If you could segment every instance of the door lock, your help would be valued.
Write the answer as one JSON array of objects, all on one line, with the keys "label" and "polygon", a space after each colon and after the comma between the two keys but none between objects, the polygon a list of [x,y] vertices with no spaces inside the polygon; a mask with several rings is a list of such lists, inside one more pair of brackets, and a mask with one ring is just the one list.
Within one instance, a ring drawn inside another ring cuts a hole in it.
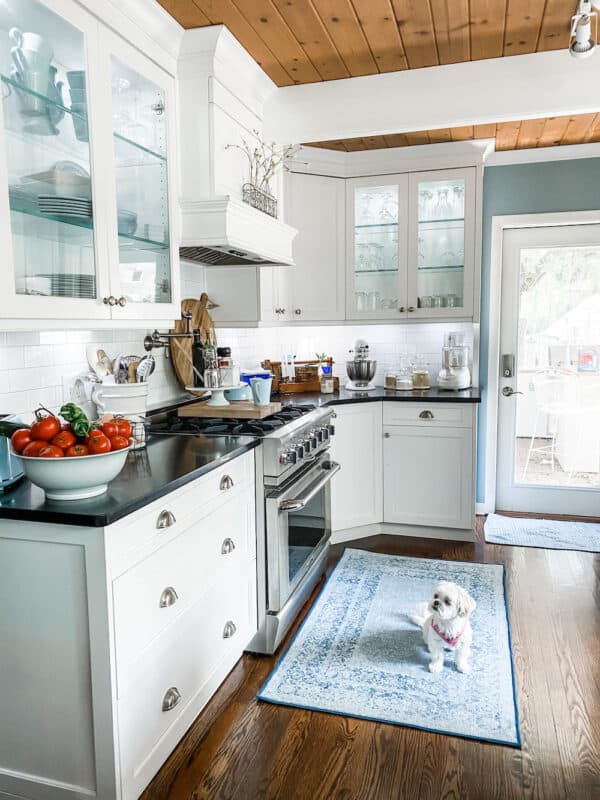
[{"label": "door lock", "polygon": [[505,386],[502,388],[502,392],[503,396],[508,397],[512,397],[510,396],[518,394],[522,395],[524,393],[520,391],[515,391],[509,386]]}]

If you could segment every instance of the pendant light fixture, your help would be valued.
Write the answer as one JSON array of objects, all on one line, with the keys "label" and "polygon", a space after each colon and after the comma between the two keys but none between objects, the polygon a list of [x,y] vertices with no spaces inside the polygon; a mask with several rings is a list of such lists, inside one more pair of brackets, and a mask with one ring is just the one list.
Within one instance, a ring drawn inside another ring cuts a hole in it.
[{"label": "pendant light fixture", "polygon": [[[597,15],[592,9],[592,5],[595,9],[600,7],[600,0],[580,0],[578,11],[571,19],[571,39],[569,47],[570,54],[575,58],[587,58],[593,53],[597,46]],[[594,24],[594,33],[592,36],[592,21]]]}]

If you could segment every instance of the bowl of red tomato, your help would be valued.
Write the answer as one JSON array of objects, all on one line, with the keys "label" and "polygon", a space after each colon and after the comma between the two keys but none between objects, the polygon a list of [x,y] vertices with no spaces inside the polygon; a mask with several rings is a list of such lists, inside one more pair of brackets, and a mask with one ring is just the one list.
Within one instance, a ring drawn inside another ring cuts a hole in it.
[{"label": "bowl of red tomato", "polygon": [[69,421],[62,422],[60,418],[42,410],[36,411],[36,419],[30,428],[22,428],[12,433],[11,442],[14,453],[20,458],[25,475],[35,484],[44,490],[47,498],[53,500],[75,500],[89,498],[106,493],[109,484],[121,471],[127,459],[132,432],[130,423],[124,419],[111,419],[93,426],[77,406],[68,404],[60,410],[61,417]]}]

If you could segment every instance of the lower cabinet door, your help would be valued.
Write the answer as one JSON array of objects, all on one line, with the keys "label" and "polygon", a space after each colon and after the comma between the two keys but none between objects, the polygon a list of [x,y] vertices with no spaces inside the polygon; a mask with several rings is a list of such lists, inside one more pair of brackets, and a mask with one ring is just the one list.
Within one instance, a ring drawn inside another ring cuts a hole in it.
[{"label": "lower cabinet door", "polygon": [[443,428],[427,429],[415,426],[391,426],[384,429],[383,447],[384,475],[384,522],[430,526],[471,529],[473,522],[473,434],[471,428]]},{"label": "lower cabinet door", "polygon": [[146,786],[239,658],[247,644],[256,631],[256,566],[253,560],[217,588],[211,590],[155,641],[145,654],[145,662],[136,683],[125,696],[117,701],[122,793],[123,800],[135,800]]},{"label": "lower cabinet door", "polygon": [[332,508],[332,531],[340,530],[382,522],[382,402],[367,402],[336,406],[335,433],[331,446],[331,458],[342,465],[342,469],[332,480],[331,486]]}]

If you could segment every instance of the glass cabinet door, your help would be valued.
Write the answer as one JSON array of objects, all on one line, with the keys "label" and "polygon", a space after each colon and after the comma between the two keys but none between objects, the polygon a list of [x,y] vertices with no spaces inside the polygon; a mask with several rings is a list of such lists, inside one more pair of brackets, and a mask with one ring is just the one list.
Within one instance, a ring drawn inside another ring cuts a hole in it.
[{"label": "glass cabinet door", "polygon": [[409,257],[409,301],[417,316],[445,317],[464,316],[472,311],[473,239],[473,216],[470,212],[473,195],[473,176],[470,170],[449,170],[435,173],[420,173],[410,176],[411,214],[411,245]]},{"label": "glass cabinet door", "polygon": [[102,287],[98,287],[97,256],[94,238],[94,215],[88,120],[88,74],[83,31],[36,0],[20,0],[16,3],[0,3],[0,81],[9,207],[13,276],[5,276],[3,285],[13,299],[17,316],[46,317],[61,315],[66,308],[71,317],[108,317],[108,309],[98,300]]},{"label": "glass cabinet door", "polygon": [[121,57],[111,56],[112,121],[115,165],[117,231],[118,235],[118,273],[112,293],[120,306],[127,305],[131,316],[131,304],[150,305],[171,303],[173,290],[171,269],[167,143],[167,131],[168,107],[165,88],[125,62]]},{"label": "glass cabinet door", "polygon": [[348,199],[349,217],[348,221],[349,237],[348,256],[350,260],[348,287],[348,315],[354,318],[398,318],[400,309],[403,313],[406,300],[406,206],[407,184],[406,176],[395,176],[392,181],[382,178],[378,184],[376,178],[367,183],[361,179],[349,182],[350,195]]}]

